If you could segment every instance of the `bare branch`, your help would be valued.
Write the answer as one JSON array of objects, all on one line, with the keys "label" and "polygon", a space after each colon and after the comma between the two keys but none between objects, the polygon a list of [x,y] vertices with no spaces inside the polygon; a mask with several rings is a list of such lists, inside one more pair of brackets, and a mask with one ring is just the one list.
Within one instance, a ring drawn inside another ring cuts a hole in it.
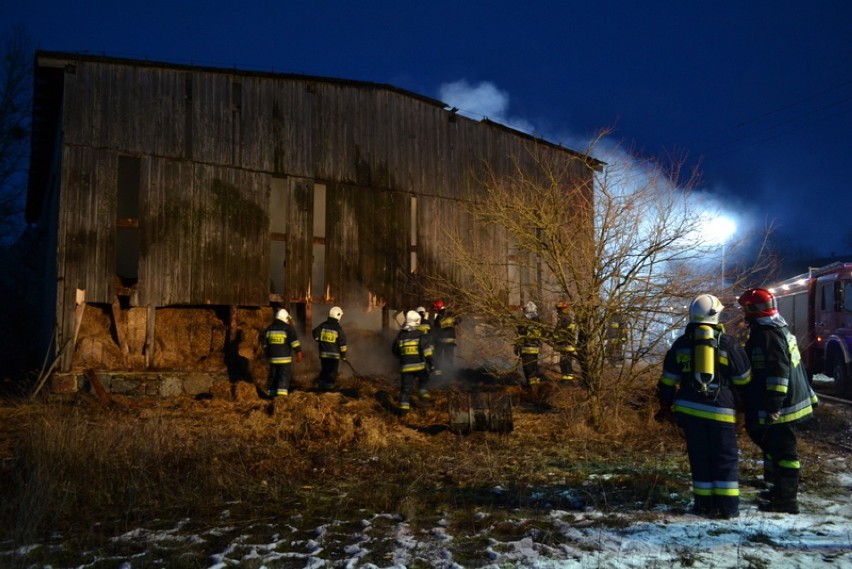
[{"label": "bare branch", "polygon": [[[433,276],[431,286],[434,296],[452,297],[458,309],[475,314],[509,345],[521,318],[518,308],[530,299],[543,308],[565,300],[571,305],[579,333],[577,355],[591,402],[597,401],[602,392],[604,373],[611,373],[615,362],[619,385],[626,390],[648,376],[667,347],[673,331],[682,325],[686,303],[700,293],[710,292],[721,296],[729,281],[715,261],[721,247],[708,230],[708,223],[722,214],[692,185],[699,179],[695,171],[683,177],[678,163],[665,168],[660,164],[611,147],[606,153],[610,160],[590,176],[590,165],[601,164],[589,155],[554,154],[535,149],[515,158],[512,172],[495,172],[487,168],[483,182],[484,192],[464,212],[474,219],[475,235],[449,233],[446,257],[454,260],[458,272],[452,275]],[[622,331],[617,339],[612,335],[615,322]],[[599,137],[589,149],[597,149],[602,141]],[[553,326],[554,314],[543,323]],[[592,404],[592,415],[602,412]]]}]

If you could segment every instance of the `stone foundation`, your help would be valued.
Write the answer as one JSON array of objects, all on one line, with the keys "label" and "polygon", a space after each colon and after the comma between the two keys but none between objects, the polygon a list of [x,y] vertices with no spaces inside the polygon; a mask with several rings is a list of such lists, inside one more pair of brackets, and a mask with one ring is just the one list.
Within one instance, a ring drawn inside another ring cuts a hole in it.
[{"label": "stone foundation", "polygon": [[211,392],[220,384],[231,384],[227,373],[169,372],[88,372],[69,372],[51,376],[50,393],[57,395],[67,395],[79,392],[94,393],[96,389],[89,377],[93,376],[106,392],[130,397],[149,398],[165,398],[186,395],[194,396]]}]

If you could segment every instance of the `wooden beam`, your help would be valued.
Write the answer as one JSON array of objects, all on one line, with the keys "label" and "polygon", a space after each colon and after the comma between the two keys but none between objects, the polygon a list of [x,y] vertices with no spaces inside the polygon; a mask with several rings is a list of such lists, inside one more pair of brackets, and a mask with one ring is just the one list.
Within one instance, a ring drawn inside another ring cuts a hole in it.
[{"label": "wooden beam", "polygon": [[145,361],[146,368],[150,368],[154,353],[155,347],[155,325],[156,307],[148,305],[147,310],[146,337],[144,349]]},{"label": "wooden beam", "polygon": [[111,311],[113,323],[116,331],[116,335],[125,365],[126,366],[128,362],[129,350],[125,336],[125,324],[123,315],[118,297],[116,295],[111,305]]}]

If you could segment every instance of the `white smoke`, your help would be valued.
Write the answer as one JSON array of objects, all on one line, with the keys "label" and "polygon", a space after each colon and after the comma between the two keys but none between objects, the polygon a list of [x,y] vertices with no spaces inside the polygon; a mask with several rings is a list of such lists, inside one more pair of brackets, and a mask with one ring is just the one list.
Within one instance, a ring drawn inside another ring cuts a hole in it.
[{"label": "white smoke", "polygon": [[[483,81],[476,84],[463,79],[439,85],[439,99],[448,105],[458,109],[459,114],[475,120],[486,118],[522,132],[543,138],[580,152],[587,152],[592,147],[591,155],[605,163],[608,167],[627,168],[632,174],[621,179],[622,188],[609,188],[618,192],[629,193],[634,190],[634,185],[638,187],[648,183],[648,176],[659,176],[658,172],[642,171],[653,163],[639,160],[624,148],[621,142],[608,137],[598,140],[588,136],[581,136],[574,133],[554,133],[536,129],[528,120],[511,115],[509,107],[510,98],[508,93],[489,81]],[[733,224],[739,236],[751,230],[749,215],[741,208],[733,207],[730,198],[720,198],[727,194],[717,188],[697,193],[693,190],[684,193],[694,200],[698,199],[702,202],[695,205],[695,209],[700,210],[708,220],[722,219]],[[677,191],[677,187],[673,184],[663,191]],[[729,233],[724,239],[732,238]]]},{"label": "white smoke", "polygon": [[508,115],[509,99],[508,93],[497,88],[493,83],[486,81],[473,85],[464,79],[443,84],[439,87],[439,99],[452,107],[456,107],[461,115],[475,120],[488,119],[528,134],[532,134],[534,129],[531,123],[524,119]]}]

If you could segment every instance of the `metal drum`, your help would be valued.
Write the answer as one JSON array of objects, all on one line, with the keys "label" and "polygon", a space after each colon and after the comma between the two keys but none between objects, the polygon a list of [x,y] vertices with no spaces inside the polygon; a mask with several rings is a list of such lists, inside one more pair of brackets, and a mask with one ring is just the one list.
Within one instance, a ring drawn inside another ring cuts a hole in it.
[{"label": "metal drum", "polygon": [[468,434],[475,431],[484,431],[506,433],[513,431],[512,404],[511,398],[505,394],[489,393],[471,393],[469,394],[454,394],[449,397],[449,427],[451,432],[459,434]]}]

